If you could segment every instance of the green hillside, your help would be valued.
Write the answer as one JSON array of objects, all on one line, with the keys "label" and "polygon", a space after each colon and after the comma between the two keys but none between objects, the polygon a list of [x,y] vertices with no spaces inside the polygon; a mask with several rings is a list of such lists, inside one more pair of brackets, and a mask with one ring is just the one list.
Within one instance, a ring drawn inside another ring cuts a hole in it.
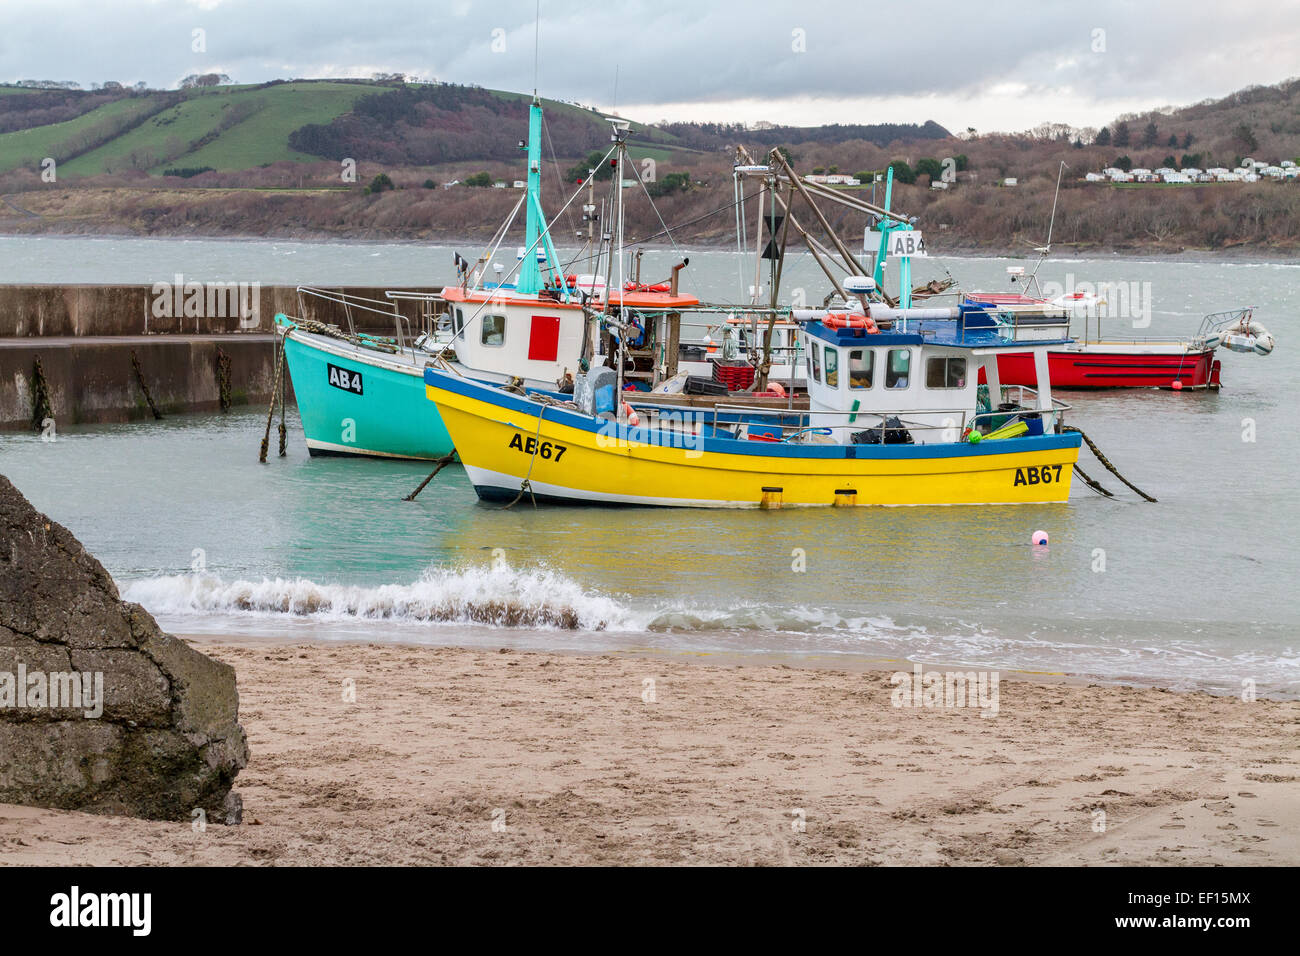
[{"label": "green hillside", "polygon": [[[98,128],[111,129],[113,125],[129,122],[158,108],[158,100],[154,97],[120,99],[69,121],[6,133],[0,136],[0,173],[22,166],[37,169],[43,157],[52,157],[60,161],[60,173],[66,172],[61,160],[78,140],[93,136]],[[4,89],[17,92],[13,87]]]},{"label": "green hillside", "polygon": [[311,161],[318,158],[290,150],[286,140],[289,132],[307,122],[328,122],[351,108],[356,99],[372,91],[365,85],[339,83],[289,83],[266,87],[237,86],[192,92],[183,102],[152,117],[139,127],[66,164],[61,170],[74,177],[141,168],[157,174],[167,167],[210,167],[223,171],[244,169],[284,160]]},{"label": "green hillside", "polygon": [[[283,161],[310,162],[323,158],[289,146],[290,133],[309,124],[328,124],[351,112],[360,97],[390,91],[394,87],[372,83],[328,81],[297,81],[258,85],[239,85],[135,95],[123,92],[122,97],[68,121],[0,134],[0,173],[22,167],[36,169],[44,156],[56,158],[60,180],[137,170],[159,175],[167,168],[210,168],[223,172],[247,169]],[[674,134],[653,127],[637,126],[634,137],[641,154],[666,161],[685,148]],[[600,113],[570,104],[544,101],[551,124],[559,121],[604,131],[604,121]],[[493,96],[522,106],[530,99],[529,95],[503,91],[487,91]],[[34,90],[0,85],[0,95],[21,95]],[[556,149],[576,155],[582,150],[566,150],[565,143],[554,143]],[[89,95],[73,91],[68,97]]]}]

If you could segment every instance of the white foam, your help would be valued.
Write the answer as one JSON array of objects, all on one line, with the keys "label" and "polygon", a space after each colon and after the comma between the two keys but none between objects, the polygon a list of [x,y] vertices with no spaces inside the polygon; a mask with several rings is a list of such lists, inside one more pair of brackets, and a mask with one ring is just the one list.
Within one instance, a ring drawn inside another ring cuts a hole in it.
[{"label": "white foam", "polygon": [[546,627],[587,630],[640,629],[631,612],[616,600],[589,593],[568,578],[547,569],[521,570],[500,566],[427,570],[416,583],[382,585],[370,587],[319,583],[303,577],[227,581],[214,574],[169,575],[133,581],[126,585],[123,595],[157,615],[178,616],[222,614],[296,615],[328,621],[369,620],[466,623],[503,627]]}]

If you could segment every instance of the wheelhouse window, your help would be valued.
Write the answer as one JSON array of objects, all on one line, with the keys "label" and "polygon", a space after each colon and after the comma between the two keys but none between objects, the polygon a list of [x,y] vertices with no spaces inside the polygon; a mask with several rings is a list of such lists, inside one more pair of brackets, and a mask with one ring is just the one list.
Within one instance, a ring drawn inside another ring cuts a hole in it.
[{"label": "wheelhouse window", "polygon": [[849,385],[850,389],[868,389],[872,386],[874,359],[874,351],[867,349],[855,349],[849,351],[848,365]]},{"label": "wheelhouse window", "polygon": [[481,343],[485,346],[499,347],[504,345],[505,331],[505,316],[497,314],[483,315],[482,322]]},{"label": "wheelhouse window", "polygon": [[957,389],[965,387],[967,366],[965,357],[934,357],[927,360],[926,373],[926,387],[933,389]]},{"label": "wheelhouse window", "polygon": [[456,307],[454,310],[453,329],[456,337],[460,336],[464,328],[464,314],[462,308]]},{"label": "wheelhouse window", "polygon": [[825,371],[825,384],[829,387],[834,388],[838,388],[838,349],[830,346],[826,346],[824,351]]},{"label": "wheelhouse window", "polygon": [[812,379],[821,384],[821,351],[819,343],[812,341],[809,354],[810,358]]},{"label": "wheelhouse window", "polygon": [[885,385],[886,389],[906,389],[909,384],[911,353],[909,349],[890,349],[887,355]]}]

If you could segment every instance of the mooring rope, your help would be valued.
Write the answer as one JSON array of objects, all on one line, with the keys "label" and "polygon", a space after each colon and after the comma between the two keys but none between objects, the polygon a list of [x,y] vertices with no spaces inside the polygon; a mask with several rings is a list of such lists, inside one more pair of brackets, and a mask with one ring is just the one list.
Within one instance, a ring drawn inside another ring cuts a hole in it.
[{"label": "mooring rope", "polygon": [[[269,446],[269,437],[277,400],[280,389],[280,381],[285,361],[285,355],[282,339],[278,335],[274,346],[276,355],[273,361],[275,367],[273,383],[271,391],[271,399],[265,431],[260,445],[259,462],[266,463]],[[281,453],[283,456],[283,444]]]},{"label": "mooring rope", "polygon": [[443,468],[455,460],[455,450],[453,449],[450,453],[437,460],[436,466],[430,474],[410,493],[404,497],[403,501],[413,501],[416,497]]},{"label": "mooring rope", "polygon": [[1074,472],[1081,478],[1090,489],[1099,494],[1108,498],[1115,498],[1114,494],[1088,475],[1076,462],[1073,467]]},{"label": "mooring rope", "polygon": [[533,450],[528,470],[521,484],[520,490],[515,499],[500,510],[508,510],[518,503],[526,491],[529,495],[533,506],[536,509],[537,503],[531,484],[531,476],[540,445],[540,433],[547,405],[543,404],[538,413],[538,425],[535,433]]},{"label": "mooring rope", "polygon": [[344,332],[339,326],[311,319],[295,318],[293,320],[294,327],[302,331],[322,335],[362,347],[391,354],[397,354],[398,350],[395,339]]},{"label": "mooring rope", "polygon": [[32,392],[33,416],[33,430],[42,431],[44,427],[44,422],[53,418],[52,407],[47,382],[39,354],[34,358],[34,371]]},{"label": "mooring rope", "polygon": [[222,412],[228,412],[232,404],[231,393],[231,360],[218,345],[216,355],[215,370],[219,400],[219,405]]},{"label": "mooring rope", "polygon": [[[279,388],[280,422],[278,427],[279,441],[278,453],[279,457],[286,457],[287,438],[286,415],[286,393],[288,381],[288,375],[280,374],[279,379]],[[282,354],[281,362],[282,366],[285,360]]]},{"label": "mooring rope", "polygon": [[163,416],[156,407],[144,378],[141,363],[134,348],[131,352],[131,359],[137,381],[151,411],[156,420],[161,420]]},{"label": "mooring rope", "polygon": [[1100,450],[1097,446],[1081,429],[1071,426],[1062,426],[1062,432],[1077,432],[1101,464],[1125,485],[1140,496],[1149,502],[1156,503],[1157,499],[1149,495],[1127,480]]}]

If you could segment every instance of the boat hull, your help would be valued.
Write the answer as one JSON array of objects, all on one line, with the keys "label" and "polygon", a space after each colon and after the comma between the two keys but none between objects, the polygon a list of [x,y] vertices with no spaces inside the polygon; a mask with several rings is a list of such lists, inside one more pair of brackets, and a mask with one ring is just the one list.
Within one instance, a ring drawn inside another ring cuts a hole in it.
[{"label": "boat hull", "polygon": [[342,342],[337,349],[303,340],[291,332],[284,339],[285,354],[309,453],[314,456],[350,456],[426,460],[442,458],[454,449],[437,407],[425,399],[422,368],[401,369],[399,364],[354,355],[357,350]]},{"label": "boat hull", "polygon": [[1080,440],[1076,433],[1021,438],[975,444],[812,446],[707,438],[629,427],[523,400],[497,389],[426,370],[427,396],[437,404],[476,492],[483,500],[528,500],[580,504],[731,508],[826,506],[1047,503],[1067,501]]},{"label": "boat hull", "polygon": [[[1181,348],[1166,350],[1117,349],[1100,346],[1081,350],[1049,351],[1048,360],[1052,387],[1068,389],[1171,387],[1175,381],[1183,388],[1219,388],[1219,364],[1214,358],[1214,350],[1188,351]],[[1001,355],[998,359],[999,378],[1004,385],[1037,385],[1037,378],[1031,353]]]}]

